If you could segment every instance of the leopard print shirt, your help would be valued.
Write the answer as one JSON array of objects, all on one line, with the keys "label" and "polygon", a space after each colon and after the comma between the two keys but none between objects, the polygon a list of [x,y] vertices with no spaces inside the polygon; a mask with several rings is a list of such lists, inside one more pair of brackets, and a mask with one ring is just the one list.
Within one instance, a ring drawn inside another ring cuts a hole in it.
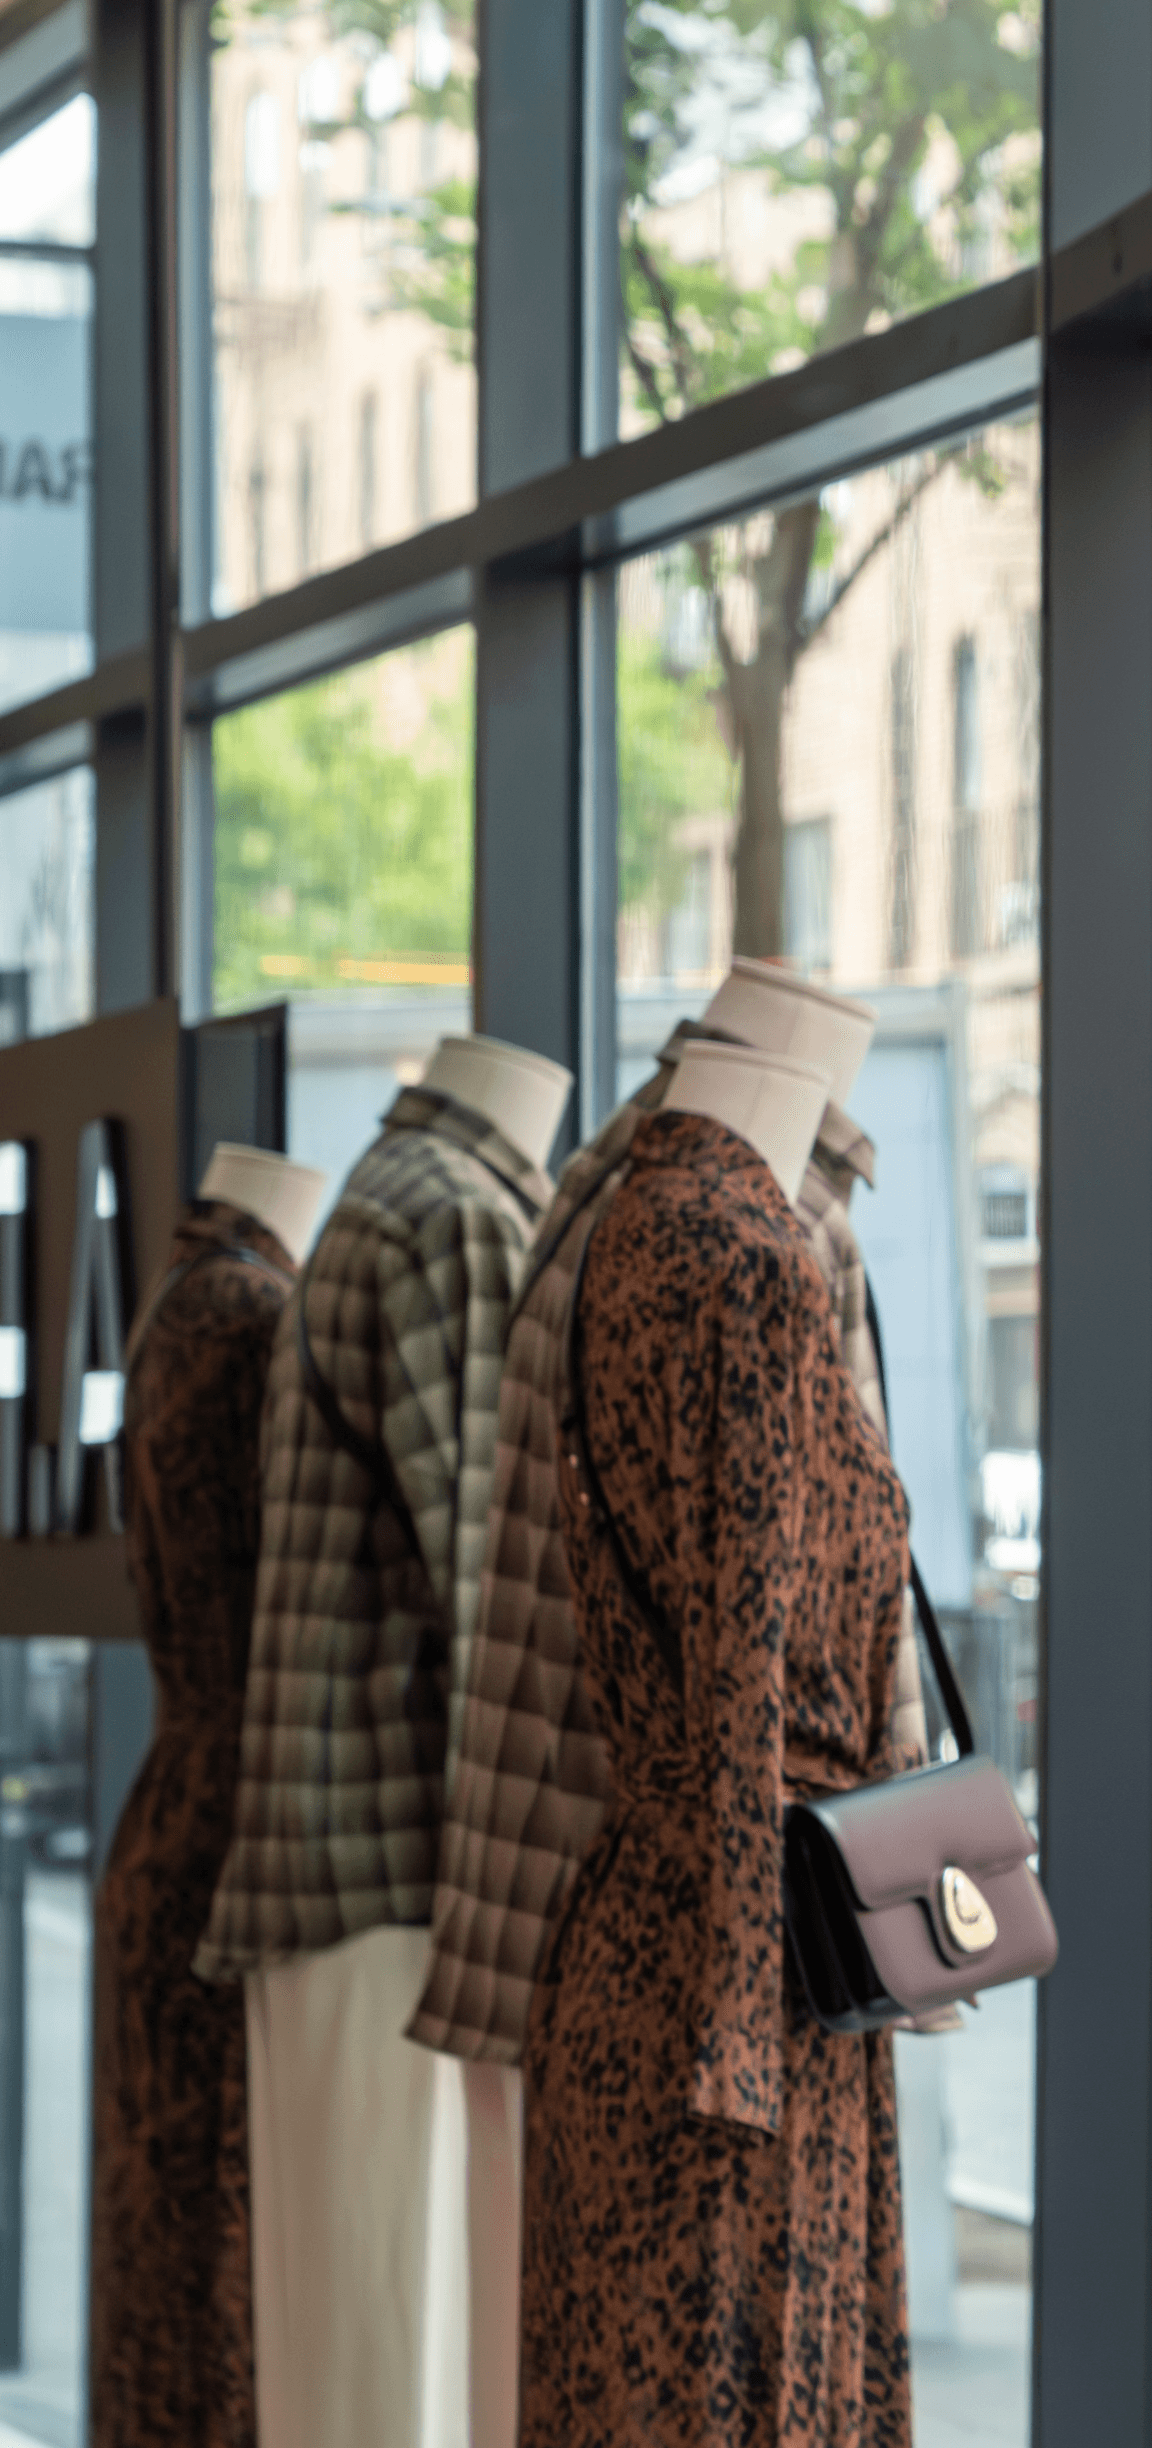
[{"label": "leopard print shirt", "polygon": [[800,1226],[764,1164],[744,1142],[709,1119],[662,1112],[639,1125],[630,1173],[588,1247],[576,1336],[588,1448],[624,1548],[627,1584],[577,1447],[568,1390],[561,1388],[560,1500],[584,1670],[613,1767],[614,1812],[576,1883],[533,2003],[528,2042],[520,2448],[637,2448],[654,2440],[691,2448],[912,2448],[892,2047],[886,2037],[828,2035],[807,2014],[786,1958],[781,1895],[781,1823],[788,1794],[891,1773],[893,1692],[907,1561],[906,1498],[839,1357],[827,1295]]}]

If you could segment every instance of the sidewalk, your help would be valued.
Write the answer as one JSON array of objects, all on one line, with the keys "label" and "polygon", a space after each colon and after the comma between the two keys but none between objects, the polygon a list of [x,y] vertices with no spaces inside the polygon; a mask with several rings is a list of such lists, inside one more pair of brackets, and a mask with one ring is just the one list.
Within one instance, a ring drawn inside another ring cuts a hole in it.
[{"label": "sidewalk", "polygon": [[1030,2336],[1031,2292],[1029,2287],[972,2285],[956,2289],[955,2341],[913,2343],[914,2448],[972,2448],[977,2441],[989,2448],[1028,2448],[1030,2429]]},{"label": "sidewalk", "polygon": [[25,1899],[26,1984],[23,2315],[24,2367],[17,2372],[0,2374],[0,2448],[81,2448],[83,2371],[86,2325],[90,1900],[84,1875],[31,1869]]}]

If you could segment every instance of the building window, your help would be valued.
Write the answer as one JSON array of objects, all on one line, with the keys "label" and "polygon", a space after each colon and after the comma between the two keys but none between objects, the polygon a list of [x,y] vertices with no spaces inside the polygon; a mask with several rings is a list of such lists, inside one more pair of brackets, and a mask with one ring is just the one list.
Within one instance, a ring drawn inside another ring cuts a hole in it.
[{"label": "building window", "polygon": [[414,506],[416,524],[427,525],[433,517],[434,391],[433,369],[426,364],[418,368],[415,390],[414,415]]},{"label": "building window", "polygon": [[785,942],[788,955],[805,971],[828,971],[832,965],[832,825],[827,817],[787,824],[784,835],[785,869]]},{"label": "building window", "polygon": [[359,531],[361,546],[366,550],[372,547],[375,537],[378,445],[378,400],[374,390],[363,393],[360,405],[358,461],[359,493]]},{"label": "building window", "polygon": [[1039,1438],[1037,1319],[1036,1315],[994,1315],[988,1322],[989,1383],[988,1388],[988,1452],[1035,1452]]},{"label": "building window", "polygon": [[267,579],[266,552],[266,475],[262,456],[258,450],[251,463],[248,482],[252,575],[253,592],[259,596],[265,592]]},{"label": "building window", "polygon": [[889,964],[894,970],[906,967],[911,960],[915,930],[915,671],[911,650],[904,646],[893,657],[891,673],[892,843],[891,889],[889,923]]},{"label": "building window", "polygon": [[981,799],[982,789],[978,659],[974,639],[965,636],[956,646],[953,664],[953,809],[951,854],[950,947],[953,958],[969,958],[983,949],[981,853]]},{"label": "building window", "polygon": [[267,269],[264,259],[264,233],[263,206],[278,195],[280,183],[280,108],[276,95],[263,90],[252,95],[246,107],[244,131],[245,258],[247,287],[254,292],[265,285]]},{"label": "building window", "polygon": [[309,427],[300,427],[297,439],[297,522],[298,564],[301,576],[307,575],[313,565],[315,528],[315,479],[312,435]]},{"label": "building window", "polygon": [[1019,745],[1018,788],[1013,814],[1012,877],[1000,895],[999,932],[1001,944],[1037,943],[1039,926],[1039,888],[1041,723],[1040,627],[1038,610],[1027,611],[1019,621],[1016,643],[1016,728]]},{"label": "building window", "polygon": [[300,181],[299,204],[300,226],[300,266],[303,277],[317,269],[318,240],[326,206],[325,176],[328,153],[327,145],[309,140],[300,146]]}]

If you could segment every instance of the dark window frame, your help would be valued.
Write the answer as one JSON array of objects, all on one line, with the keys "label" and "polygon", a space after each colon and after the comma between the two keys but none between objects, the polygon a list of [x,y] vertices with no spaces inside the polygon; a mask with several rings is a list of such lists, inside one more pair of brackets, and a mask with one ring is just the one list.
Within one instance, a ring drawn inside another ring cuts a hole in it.
[{"label": "dark window frame", "polygon": [[[481,158],[477,509],[222,620],[212,616],[211,395],[205,221],[208,0],[93,0],[88,64],[78,1],[17,0],[0,21],[0,142],[90,79],[102,118],[94,399],[101,472],[95,519],[95,668],[87,678],[0,714],[0,795],[84,760],[97,770],[97,975],[103,1010],[179,986],[190,1017],[205,1007],[211,953],[211,720],[215,713],[468,618],[477,621],[477,1022],[572,1062],[586,1131],[611,1094],[614,880],[614,564],[624,556],[1006,414],[1043,395],[1046,440],[1041,924],[1045,960],[1044,1231],[1045,1664],[1041,1697],[1045,1866],[1064,1951],[1040,2004],[1034,2437],[1045,2448],[1079,2448],[1089,2438],[1152,2443],[1152,2359],[1145,2331],[1152,2276],[1152,1554],[1144,1527],[1152,1465],[1152,1261],[1100,1268],[1109,1210],[1122,1216],[1128,1251],[1152,1250],[1152,1165],[1141,1120],[1152,1101],[1152,748],[1145,707],[1152,650],[1152,279],[1152,19],[1142,0],[1047,0],[1045,250],[1040,279],[1025,271],[626,443],[616,442],[614,156],[619,116],[619,0],[484,0],[481,118],[504,134]],[[111,1812],[134,1702],[110,1658],[99,1740]],[[547,374],[530,401],[518,373],[529,347]],[[13,99],[11,70],[19,55],[30,73]]]}]

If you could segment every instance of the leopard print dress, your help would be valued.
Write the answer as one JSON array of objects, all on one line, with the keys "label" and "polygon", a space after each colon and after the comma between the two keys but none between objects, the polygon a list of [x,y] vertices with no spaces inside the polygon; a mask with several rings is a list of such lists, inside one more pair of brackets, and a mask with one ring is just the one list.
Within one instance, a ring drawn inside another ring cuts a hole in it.
[{"label": "leopard print dress", "polygon": [[[95,2100],[90,2437],[94,2448],[255,2448],[244,2002],[242,1986],[207,1989],[190,1969],[230,1836],[259,1533],[259,1422],[273,1336],[295,1269],[278,1239],[235,1209],[214,1201],[186,1212],[172,1252],[172,1267],[196,1262],[131,1341],[125,1424],[125,1510],[129,1559],[158,1692],[158,1730],[123,1811],[95,1904]],[[261,1264],[229,1254],[242,1246]]]},{"label": "leopard print dress", "polygon": [[[528,2041],[520,2448],[910,2448],[911,2430],[896,2114],[890,2040],[826,2034],[807,2014],[786,1956],[781,1897],[781,1823],[787,1797],[892,1772],[895,1673],[907,1560],[906,1498],[838,1356],[826,1292],[795,1217],[755,1151],[712,1120],[665,1111],[639,1126],[630,1174],[588,1247],[574,1338],[591,1472],[574,1428],[571,1388],[561,1388],[560,1499],[585,1672],[613,1763],[615,1813],[577,1882],[534,2001]],[[618,1528],[620,1559],[598,1506],[602,1495]]]}]

